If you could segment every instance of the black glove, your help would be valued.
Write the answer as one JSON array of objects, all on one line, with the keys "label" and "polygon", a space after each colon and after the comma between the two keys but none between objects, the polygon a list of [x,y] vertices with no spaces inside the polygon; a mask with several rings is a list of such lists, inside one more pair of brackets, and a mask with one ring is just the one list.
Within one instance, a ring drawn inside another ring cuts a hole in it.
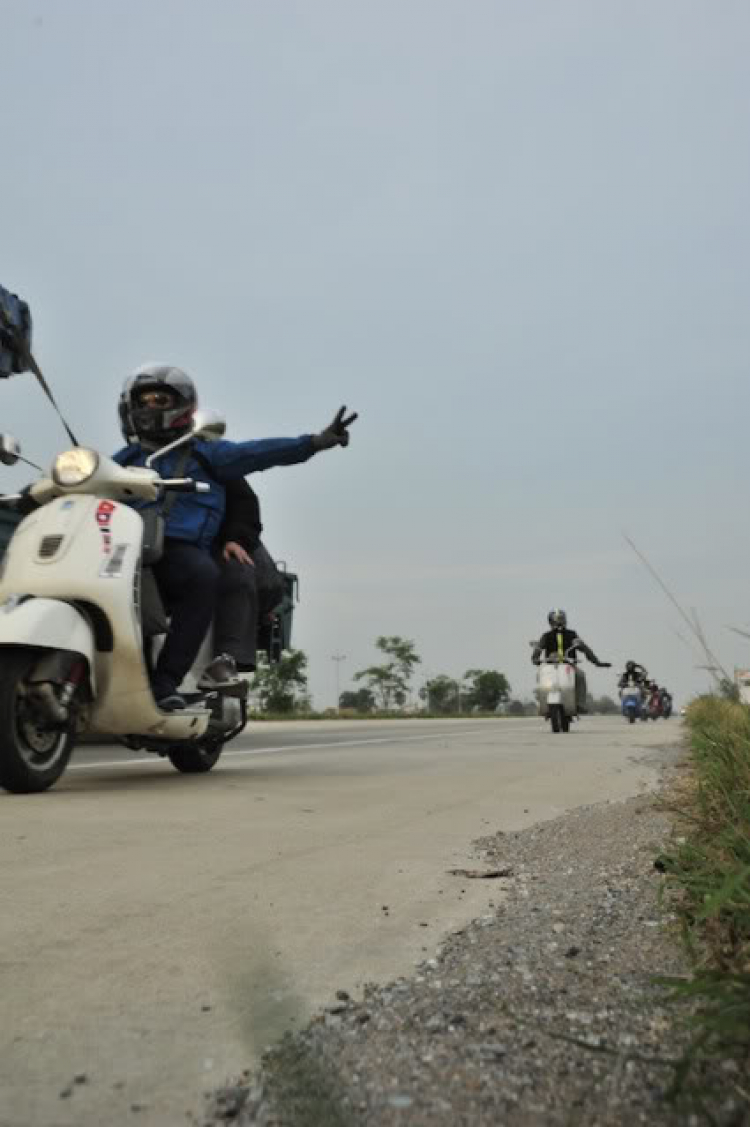
[{"label": "black glove", "polygon": [[358,417],[357,413],[353,413],[349,417],[345,417],[346,407],[342,406],[329,426],[313,437],[313,445],[316,451],[328,449],[338,445],[347,446],[350,438],[348,428]]}]

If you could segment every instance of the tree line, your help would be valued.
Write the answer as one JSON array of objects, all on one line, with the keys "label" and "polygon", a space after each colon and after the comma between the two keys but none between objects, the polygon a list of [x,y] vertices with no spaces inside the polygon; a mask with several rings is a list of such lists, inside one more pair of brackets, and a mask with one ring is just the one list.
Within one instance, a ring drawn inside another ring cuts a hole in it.
[{"label": "tree line", "polygon": [[[459,679],[443,673],[427,677],[415,692],[413,685],[417,669],[422,663],[414,642],[397,635],[383,635],[374,642],[382,660],[354,673],[353,680],[360,687],[342,692],[337,703],[338,708],[363,713],[403,711],[411,704],[411,709],[437,715],[473,712],[494,712],[510,699],[511,689],[506,676],[498,670],[469,669]],[[259,663],[251,691],[251,704],[260,712],[285,714],[312,710],[308,688],[307,657],[302,650],[288,650],[275,664]]]},{"label": "tree line", "polygon": [[[341,691],[337,704],[338,709],[364,714],[416,711],[431,715],[449,715],[504,712],[514,716],[537,715],[536,700],[513,699],[511,686],[505,674],[498,670],[471,668],[458,678],[440,672],[426,677],[415,691],[414,686],[417,669],[422,663],[414,642],[397,635],[382,635],[374,642],[381,659],[353,674],[353,680],[360,687]],[[313,711],[308,687],[307,656],[302,650],[288,650],[274,665],[263,661],[258,667],[251,692],[251,703],[260,712],[271,714],[289,714]],[[587,707],[589,712],[612,713],[619,711],[618,705],[606,695],[598,699],[588,696]]]}]

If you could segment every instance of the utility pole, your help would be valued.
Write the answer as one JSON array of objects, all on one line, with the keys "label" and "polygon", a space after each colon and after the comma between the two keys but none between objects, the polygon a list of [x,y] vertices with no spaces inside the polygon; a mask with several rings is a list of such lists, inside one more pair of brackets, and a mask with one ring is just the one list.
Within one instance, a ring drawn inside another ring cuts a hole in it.
[{"label": "utility pole", "polygon": [[338,653],[331,656],[331,660],[335,662],[336,670],[336,711],[340,712],[340,666],[342,661],[346,660],[347,655]]}]

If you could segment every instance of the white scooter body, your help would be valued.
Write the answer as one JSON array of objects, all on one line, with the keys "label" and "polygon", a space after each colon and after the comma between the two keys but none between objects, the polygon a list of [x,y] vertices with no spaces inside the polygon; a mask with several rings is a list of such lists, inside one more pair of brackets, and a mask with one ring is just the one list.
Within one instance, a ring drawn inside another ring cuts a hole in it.
[{"label": "white scooter body", "polygon": [[565,716],[572,718],[577,715],[576,696],[575,665],[566,660],[558,662],[542,661],[539,666],[537,679],[539,710],[540,714],[549,719],[551,706],[560,706]]},{"label": "white scooter body", "polygon": [[[205,732],[211,714],[203,706],[169,714],[158,710],[152,694],[145,662],[138,604],[143,523],[139,514],[129,506],[105,496],[68,492],[27,516],[17,527],[6,554],[0,588],[0,649],[7,646],[79,653],[87,662],[92,703],[86,730],[96,734],[139,735],[179,740],[196,738]],[[101,457],[98,475],[109,479],[107,493],[123,492],[114,479],[134,472]]]},{"label": "white scooter body", "polygon": [[[144,526],[140,514],[124,502],[135,498],[155,502],[163,489],[203,489],[188,479],[164,481],[154,468],[125,467],[93,451],[78,448],[57,457],[51,478],[40,478],[31,488],[31,495],[40,507],[24,518],[15,531],[2,563],[0,582],[0,651],[23,648],[53,655],[63,651],[81,656],[86,662],[90,707],[77,715],[78,731],[170,741],[195,741],[207,731],[212,712],[201,704],[170,713],[159,710],[152,695],[145,660],[140,616],[141,566]],[[195,419],[195,432],[202,423],[206,434],[223,431],[223,422],[205,411]]]}]

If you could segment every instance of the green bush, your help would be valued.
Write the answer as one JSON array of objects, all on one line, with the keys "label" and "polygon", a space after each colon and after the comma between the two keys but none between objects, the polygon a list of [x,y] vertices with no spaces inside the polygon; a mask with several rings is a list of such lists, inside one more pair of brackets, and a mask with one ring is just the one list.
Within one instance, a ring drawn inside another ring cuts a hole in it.
[{"label": "green bush", "polygon": [[718,697],[702,697],[690,704],[687,714],[694,774],[680,801],[683,830],[672,851],[662,859],[670,882],[679,892],[679,912],[693,964],[690,980],[677,988],[677,995],[695,1001],[695,1035],[681,1073],[684,1083],[694,1067],[712,1059],[730,1057],[746,1068],[750,1063],[750,708]]}]

